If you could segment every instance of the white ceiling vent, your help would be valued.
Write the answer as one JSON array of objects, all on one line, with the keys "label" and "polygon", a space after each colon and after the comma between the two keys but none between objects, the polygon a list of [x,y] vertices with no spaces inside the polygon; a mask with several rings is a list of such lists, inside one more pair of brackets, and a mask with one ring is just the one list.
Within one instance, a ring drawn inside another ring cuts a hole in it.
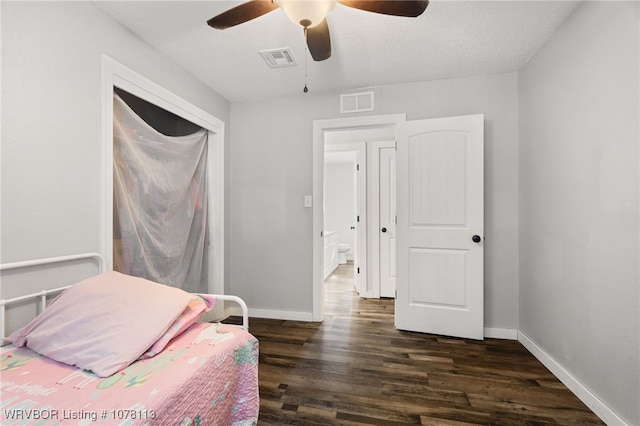
[{"label": "white ceiling vent", "polygon": [[364,92],[344,94],[340,94],[340,113],[349,113],[370,111],[374,110],[374,91]]},{"label": "white ceiling vent", "polygon": [[292,66],[296,66],[297,64],[289,47],[277,49],[265,50],[259,52],[267,64],[271,68],[279,68]]}]

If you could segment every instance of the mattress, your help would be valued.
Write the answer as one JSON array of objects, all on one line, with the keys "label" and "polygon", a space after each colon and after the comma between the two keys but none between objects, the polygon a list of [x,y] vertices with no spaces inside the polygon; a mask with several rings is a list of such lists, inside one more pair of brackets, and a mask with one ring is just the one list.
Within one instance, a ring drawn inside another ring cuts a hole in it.
[{"label": "mattress", "polygon": [[1,353],[0,400],[2,425],[208,425],[256,425],[259,409],[258,370],[258,340],[250,334],[235,326],[204,323],[195,323],[171,342],[162,352],[151,358],[139,360],[110,377],[102,378],[88,371],[54,361],[27,348],[5,347]]}]

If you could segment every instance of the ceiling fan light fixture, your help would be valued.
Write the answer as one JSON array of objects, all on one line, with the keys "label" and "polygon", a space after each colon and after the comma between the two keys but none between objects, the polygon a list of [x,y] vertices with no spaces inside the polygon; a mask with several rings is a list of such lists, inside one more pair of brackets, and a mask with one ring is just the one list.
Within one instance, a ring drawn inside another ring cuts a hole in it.
[{"label": "ceiling fan light fixture", "polygon": [[275,0],[279,7],[283,9],[292,22],[304,28],[311,28],[321,23],[327,15],[335,6],[337,0]]},{"label": "ceiling fan light fixture", "polygon": [[226,29],[254,19],[281,8],[293,23],[303,28],[306,45],[314,61],[323,61],[331,58],[331,39],[327,17],[338,2],[345,6],[370,12],[386,15],[416,17],[424,12],[430,0],[246,0],[245,2],[213,17],[207,21],[208,25],[216,29]]}]

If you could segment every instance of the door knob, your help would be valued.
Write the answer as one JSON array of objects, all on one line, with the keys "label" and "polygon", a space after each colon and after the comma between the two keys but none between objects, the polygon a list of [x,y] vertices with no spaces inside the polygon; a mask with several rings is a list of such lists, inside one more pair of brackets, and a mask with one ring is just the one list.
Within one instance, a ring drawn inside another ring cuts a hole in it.
[{"label": "door knob", "polygon": [[384,233],[388,232],[387,231],[387,228],[385,227],[384,227],[380,230]]},{"label": "door knob", "polygon": [[472,240],[475,243],[479,243],[481,241],[481,237],[478,235],[473,235]]}]

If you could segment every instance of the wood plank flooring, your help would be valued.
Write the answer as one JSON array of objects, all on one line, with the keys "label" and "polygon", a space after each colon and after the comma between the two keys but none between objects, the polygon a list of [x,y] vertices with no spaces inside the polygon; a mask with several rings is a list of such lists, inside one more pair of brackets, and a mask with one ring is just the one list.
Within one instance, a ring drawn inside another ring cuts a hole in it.
[{"label": "wood plank flooring", "polygon": [[517,341],[492,339],[477,341],[399,331],[393,326],[394,300],[361,300],[353,290],[352,265],[341,265],[325,282],[325,322],[312,323],[251,318],[250,331],[260,340],[260,360],[259,371],[261,403],[259,425],[387,425],[398,424],[453,425],[473,424],[490,425],[594,425],[603,423]]}]

